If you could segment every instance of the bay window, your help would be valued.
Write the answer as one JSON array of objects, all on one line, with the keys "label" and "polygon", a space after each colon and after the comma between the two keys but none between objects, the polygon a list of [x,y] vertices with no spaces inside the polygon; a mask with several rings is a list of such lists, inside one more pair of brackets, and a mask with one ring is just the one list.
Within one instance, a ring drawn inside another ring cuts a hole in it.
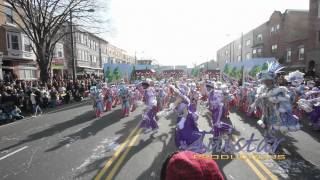
[{"label": "bay window", "polygon": [[20,45],[21,41],[20,34],[18,33],[11,32],[7,32],[7,48],[10,49],[16,50],[20,50]]}]

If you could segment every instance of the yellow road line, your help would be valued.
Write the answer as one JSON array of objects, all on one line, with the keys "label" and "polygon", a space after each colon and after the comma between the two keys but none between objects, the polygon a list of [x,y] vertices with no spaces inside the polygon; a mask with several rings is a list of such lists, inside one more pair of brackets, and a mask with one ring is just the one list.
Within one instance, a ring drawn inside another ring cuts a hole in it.
[{"label": "yellow road line", "polygon": [[[267,179],[256,167],[249,159],[245,159],[245,161],[248,165],[255,173],[261,180],[267,180]],[[240,151],[240,155],[243,155],[242,151],[241,153]]]},{"label": "yellow road line", "polygon": [[107,162],[103,168],[94,179],[96,180],[100,180],[101,178],[106,172],[113,162],[120,154],[125,147],[131,139],[131,138],[135,133],[136,135],[137,130],[139,129],[139,125],[135,127],[135,128],[127,138],[115,152],[111,159]]},{"label": "yellow road line", "polygon": [[273,174],[261,161],[254,156],[253,157],[253,158],[260,167],[262,169],[269,175],[272,180],[278,180],[278,177]]},{"label": "yellow road line", "polygon": [[[261,161],[254,156],[253,157],[253,158],[260,168],[267,174],[268,174],[269,177],[273,180],[278,180],[278,177],[273,174]],[[240,142],[238,143],[242,146],[244,145]],[[235,137],[234,137],[237,142],[239,140]]]},{"label": "yellow road line", "polygon": [[119,159],[108,176],[107,176],[106,180],[112,180],[115,174],[118,170],[120,166],[124,160],[130,150],[131,149],[138,138],[139,136],[140,131],[141,133],[141,129],[139,129],[139,130],[136,134],[132,139],[126,150],[123,154]]},{"label": "yellow road line", "polygon": [[[245,159],[245,161],[248,165],[255,173],[261,180],[267,180],[267,179],[258,169],[249,159]],[[232,136],[232,139],[238,141],[238,139],[236,137]],[[242,147],[244,145],[240,142],[239,142]],[[240,155],[243,155],[242,151],[241,153],[240,151]]]}]

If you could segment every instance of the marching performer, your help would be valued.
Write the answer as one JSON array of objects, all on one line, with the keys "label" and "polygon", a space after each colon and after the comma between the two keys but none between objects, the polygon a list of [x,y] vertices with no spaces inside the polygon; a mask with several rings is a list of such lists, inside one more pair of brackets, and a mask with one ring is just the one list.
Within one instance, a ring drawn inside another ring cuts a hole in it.
[{"label": "marching performer", "polygon": [[120,85],[119,97],[120,95],[122,102],[122,111],[123,117],[125,117],[129,116],[130,108],[129,97],[130,99],[129,95],[130,96],[128,87],[126,86],[124,82],[123,81]]},{"label": "marching performer", "polygon": [[108,88],[106,84],[104,87],[104,97],[105,107],[106,111],[111,111],[112,107],[113,100],[112,91],[109,87]]},{"label": "marching performer", "polygon": [[206,85],[209,93],[209,97],[208,101],[209,105],[209,109],[211,113],[212,120],[214,141],[218,140],[222,140],[223,139],[225,135],[230,136],[233,130],[232,126],[222,121],[225,119],[224,113],[225,114],[226,109],[224,106],[224,101],[223,92],[220,90],[215,90],[215,88],[219,88],[219,85],[215,87],[213,83],[211,82]]},{"label": "marching performer", "polygon": [[302,83],[304,82],[304,73],[301,72],[297,70],[298,71],[291,72],[286,76],[285,77],[286,80],[291,83],[292,87],[290,89],[289,93],[291,102],[293,106],[293,113],[300,118],[302,118],[303,113],[299,108],[297,105],[297,101],[298,102],[300,98],[305,98],[305,87]]},{"label": "marching performer", "polygon": [[131,112],[135,111],[138,105],[137,105],[139,100],[141,99],[140,97],[141,95],[137,87],[136,85],[136,87],[132,87],[131,98],[131,103],[132,109],[131,107]]},{"label": "marching performer", "polygon": [[189,98],[186,95],[186,91],[187,91],[184,86],[180,86],[179,90],[171,86],[176,97],[176,100],[173,106],[175,107],[173,107],[178,114],[177,125],[175,133],[175,142],[177,147],[182,150],[188,150],[193,151],[199,153],[205,153],[206,151],[205,147],[203,143],[203,139],[205,134],[205,132],[198,129],[198,124],[197,122],[199,117],[196,113],[189,110],[190,102]]},{"label": "marching performer", "polygon": [[[251,108],[252,108],[258,105],[262,108],[262,119],[257,123],[265,129],[264,136],[266,138],[274,138],[282,133],[286,133],[288,131],[296,131],[300,129],[300,125],[297,117],[292,114],[292,109],[289,95],[287,94],[288,90],[286,87],[277,87],[275,80],[277,75],[283,67],[277,62],[272,62],[268,64],[268,69],[261,72],[257,74],[257,78],[262,82],[257,91],[256,99]],[[274,142],[268,142],[272,144]]]},{"label": "marching performer", "polygon": [[196,112],[197,110],[198,101],[200,97],[199,93],[196,88],[197,88],[195,83],[190,83],[190,91],[189,96],[190,102],[190,106],[189,110],[193,112]]},{"label": "marching performer", "polygon": [[142,116],[142,121],[140,125],[140,127],[145,129],[146,133],[149,129],[156,130],[160,127],[158,127],[156,114],[157,114],[157,102],[154,89],[155,88],[151,87],[151,83],[150,81],[146,81],[142,83],[142,85],[145,91],[144,97],[146,105],[147,105],[147,109]]},{"label": "marching performer", "polygon": [[103,100],[102,89],[100,87],[96,86],[92,86],[90,89],[90,96],[93,102],[93,108],[95,112],[96,116],[97,117],[101,117],[101,113],[103,112]]},{"label": "marching performer", "polygon": [[318,88],[314,87],[312,90],[306,93],[306,98],[308,99],[300,99],[298,102],[299,107],[305,111],[308,114],[310,121],[309,125],[315,130],[320,130],[320,91]]}]

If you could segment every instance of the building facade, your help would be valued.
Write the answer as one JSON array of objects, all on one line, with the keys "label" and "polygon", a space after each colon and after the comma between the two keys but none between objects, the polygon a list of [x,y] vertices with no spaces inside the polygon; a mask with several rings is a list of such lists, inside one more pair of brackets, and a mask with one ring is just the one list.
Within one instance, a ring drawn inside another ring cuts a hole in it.
[{"label": "building facade", "polygon": [[108,59],[108,63],[115,64],[113,63],[124,64],[134,64],[135,62],[135,58],[132,56],[128,55],[128,53],[124,50],[113,45],[109,43],[108,42],[107,49]]},{"label": "building facade", "polygon": [[217,60],[221,70],[226,63],[246,60],[254,58],[265,58],[274,57],[281,63],[287,67],[287,69],[305,69],[306,60],[306,48],[308,40],[308,11],[302,10],[287,10],[283,13],[276,11],[270,16],[269,20],[261,25],[228,44],[217,51]]},{"label": "building facade", "polygon": [[[10,8],[10,5],[3,0],[0,0],[0,76],[0,80],[5,78],[23,80],[38,80],[40,73],[36,57],[32,50],[33,45],[31,41],[22,31],[16,23],[20,23],[21,22]],[[128,55],[126,51],[113,45],[101,38],[79,27],[73,35],[74,39],[73,43],[74,47],[73,51],[76,64],[76,71],[78,75],[89,74],[103,74],[103,64],[108,63],[122,63],[131,64],[135,63],[135,57]],[[66,76],[72,77],[72,68],[71,37],[68,35],[56,45],[53,54],[51,69],[51,76],[68,77]],[[70,32],[70,27],[66,27],[66,29],[61,29],[61,31]]]},{"label": "building facade", "polygon": [[320,70],[320,0],[310,0],[309,3],[309,11],[308,32],[308,42],[307,46],[308,48],[307,57],[308,65],[308,69],[312,69],[319,74]]},{"label": "building facade", "polygon": [[0,61],[0,74],[1,72],[0,78],[6,78],[22,80],[34,80],[38,77],[39,73],[36,61],[36,57],[32,50],[32,44],[30,40],[15,23],[22,23],[17,17],[18,17],[11,9],[9,4],[2,0],[0,0],[0,51],[2,55],[2,61]]}]

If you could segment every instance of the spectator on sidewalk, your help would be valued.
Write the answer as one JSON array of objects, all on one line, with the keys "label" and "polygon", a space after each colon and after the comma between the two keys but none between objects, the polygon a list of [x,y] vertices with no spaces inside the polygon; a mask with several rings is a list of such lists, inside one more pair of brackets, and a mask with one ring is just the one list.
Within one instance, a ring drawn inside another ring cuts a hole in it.
[{"label": "spectator on sidewalk", "polygon": [[42,114],[42,110],[39,105],[40,103],[40,97],[39,93],[36,93],[37,90],[35,89],[33,89],[30,95],[30,99],[32,104],[33,110],[33,116],[31,117],[36,117],[38,113],[39,110],[40,114]]},{"label": "spectator on sidewalk", "polygon": [[50,96],[51,102],[50,100],[51,103],[50,104],[52,108],[55,108],[56,107],[57,99],[57,95],[58,93],[54,86],[52,86],[50,90]]}]

